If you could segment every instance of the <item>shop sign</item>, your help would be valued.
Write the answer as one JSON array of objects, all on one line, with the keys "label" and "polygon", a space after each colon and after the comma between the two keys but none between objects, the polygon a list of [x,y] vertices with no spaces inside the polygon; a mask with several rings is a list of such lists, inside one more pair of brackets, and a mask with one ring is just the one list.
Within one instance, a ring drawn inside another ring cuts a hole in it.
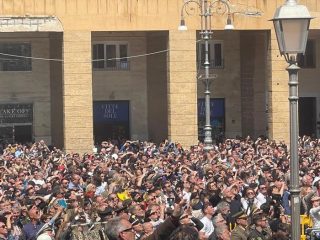
[{"label": "shop sign", "polygon": [[24,123],[32,123],[33,121],[33,104],[0,104],[0,124],[5,124]]}]

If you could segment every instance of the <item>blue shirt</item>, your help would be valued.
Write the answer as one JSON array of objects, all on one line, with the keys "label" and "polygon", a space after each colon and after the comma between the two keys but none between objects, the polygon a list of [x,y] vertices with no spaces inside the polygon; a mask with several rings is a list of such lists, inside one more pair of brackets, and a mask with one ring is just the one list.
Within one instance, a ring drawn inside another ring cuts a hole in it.
[{"label": "blue shirt", "polygon": [[68,187],[69,190],[73,190],[71,189],[76,190],[77,190],[81,192],[83,192],[83,190],[81,186],[80,185],[76,185],[72,182],[69,182]]},{"label": "blue shirt", "polygon": [[26,240],[31,240],[36,237],[37,232],[41,229],[44,224],[42,222],[38,222],[35,226],[34,224],[30,222],[30,223],[27,224],[23,226],[23,232]]}]

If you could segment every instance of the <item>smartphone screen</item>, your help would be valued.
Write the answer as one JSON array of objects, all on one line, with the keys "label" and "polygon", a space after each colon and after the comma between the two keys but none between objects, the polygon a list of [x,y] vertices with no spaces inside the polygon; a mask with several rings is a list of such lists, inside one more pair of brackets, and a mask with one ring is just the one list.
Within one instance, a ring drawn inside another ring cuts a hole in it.
[{"label": "smartphone screen", "polygon": [[174,198],[168,198],[167,201],[170,206],[174,204]]},{"label": "smartphone screen", "polygon": [[60,199],[59,198],[58,203],[62,208],[67,208],[67,203],[65,199]]}]

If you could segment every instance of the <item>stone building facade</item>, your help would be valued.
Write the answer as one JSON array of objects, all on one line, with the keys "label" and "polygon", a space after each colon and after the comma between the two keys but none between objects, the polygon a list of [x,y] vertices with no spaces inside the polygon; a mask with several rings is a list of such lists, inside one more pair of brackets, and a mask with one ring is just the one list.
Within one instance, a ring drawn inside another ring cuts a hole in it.
[{"label": "stone building facade", "polygon": [[[0,0],[0,140],[30,141],[44,139],[49,143],[63,148],[68,151],[91,152],[94,143],[107,138],[125,138],[160,141],[166,138],[187,146],[196,144],[201,134],[203,110],[204,85],[196,78],[202,73],[201,58],[200,20],[197,14],[186,17],[188,31],[182,32],[177,30],[183,0]],[[212,122],[215,136],[221,134],[227,137],[267,135],[272,139],[289,141],[288,75],[284,58],[280,56],[272,23],[268,20],[272,18],[277,6],[283,4],[284,0],[258,0],[254,1],[230,0],[234,31],[225,31],[226,14],[214,14],[212,18],[213,38],[209,44],[213,65],[209,70],[215,77],[211,85],[213,112]],[[300,133],[320,136],[320,84],[318,80],[320,66],[318,60],[320,55],[319,26],[320,0],[299,2],[308,6],[313,18],[310,29],[307,56],[301,60],[302,68],[299,74],[300,116]]]}]

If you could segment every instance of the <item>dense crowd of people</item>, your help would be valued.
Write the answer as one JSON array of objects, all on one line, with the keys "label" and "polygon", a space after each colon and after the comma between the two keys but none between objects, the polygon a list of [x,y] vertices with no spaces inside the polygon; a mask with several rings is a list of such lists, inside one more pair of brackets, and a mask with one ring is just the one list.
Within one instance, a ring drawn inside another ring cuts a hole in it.
[{"label": "dense crowd of people", "polygon": [[[226,139],[206,152],[202,143],[185,149],[179,144],[166,141],[158,145],[149,142],[131,141],[104,141],[94,152],[81,155],[74,153],[66,153],[58,149],[49,147],[42,140],[32,145],[6,144],[0,157],[0,239],[17,240],[85,239],[167,240],[188,239],[252,240],[289,239],[290,211],[290,194],[288,190],[290,170],[290,157],[286,143],[272,141],[263,137],[256,139],[240,138]],[[320,227],[320,140],[304,136],[299,139],[299,154],[301,189],[301,214],[309,214],[315,227]]]}]

